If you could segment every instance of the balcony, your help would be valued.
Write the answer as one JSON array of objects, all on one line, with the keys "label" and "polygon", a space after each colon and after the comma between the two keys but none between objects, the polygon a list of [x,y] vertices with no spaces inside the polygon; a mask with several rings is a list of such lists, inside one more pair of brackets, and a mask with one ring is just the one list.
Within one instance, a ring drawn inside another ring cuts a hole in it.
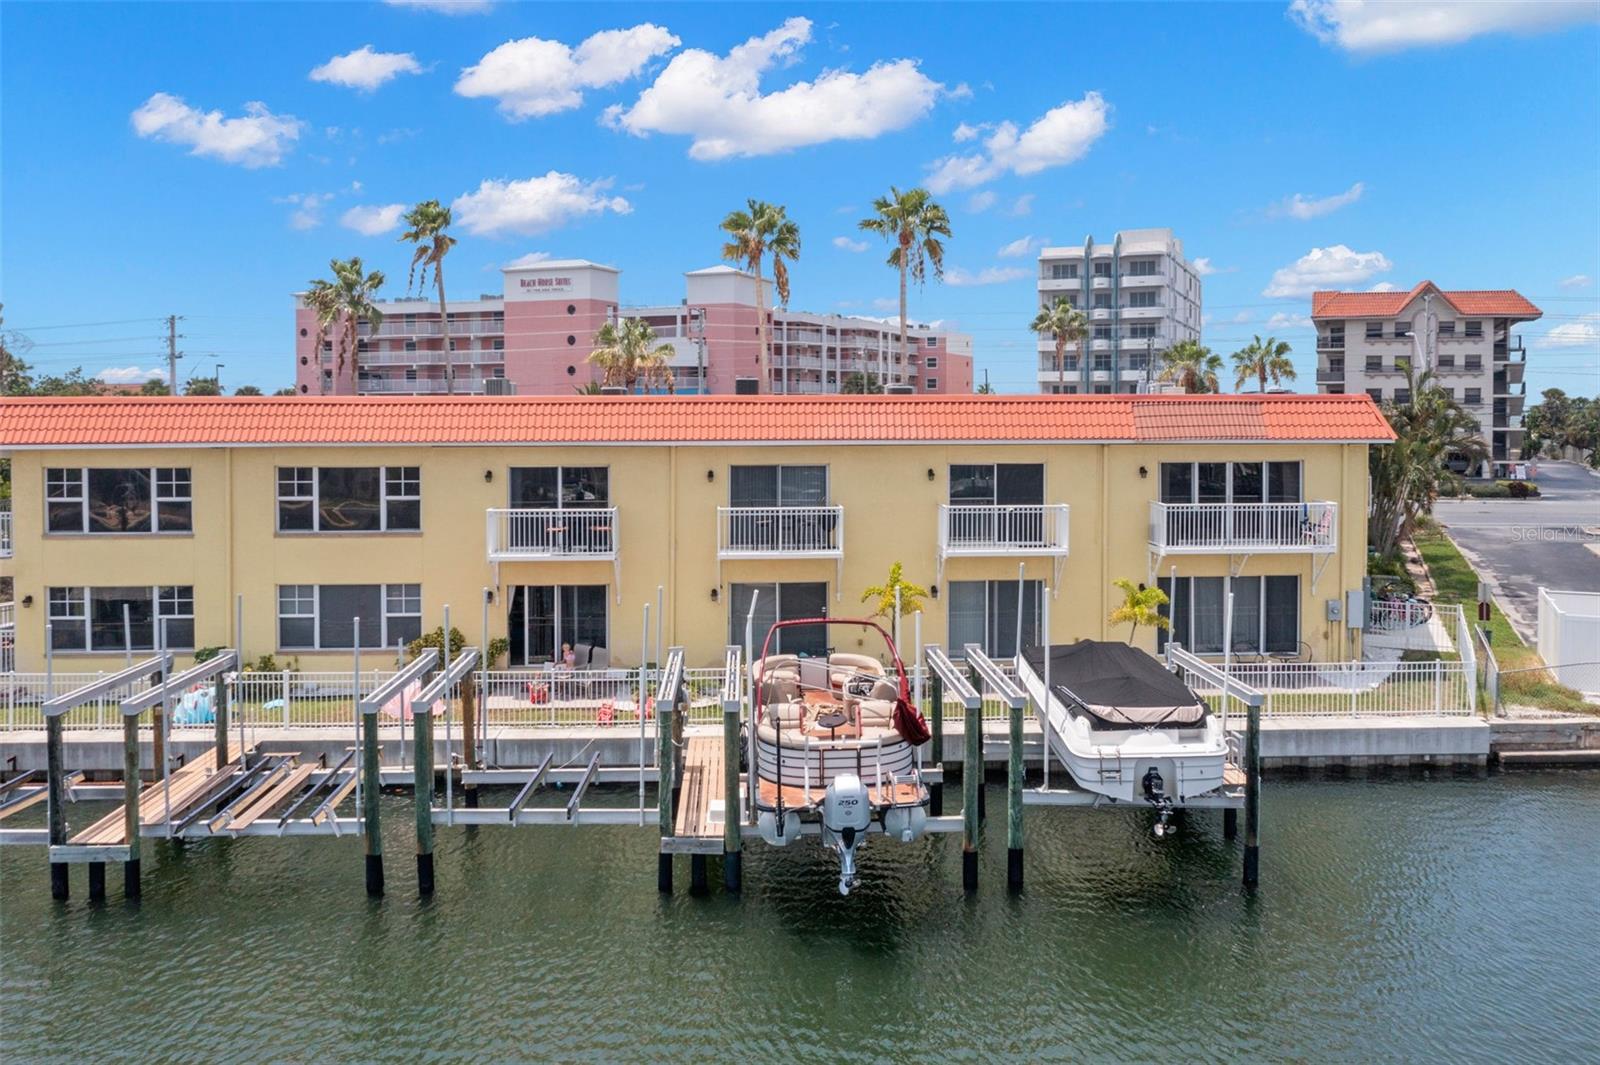
[{"label": "balcony", "polygon": [[487,554],[490,562],[525,561],[570,561],[615,560],[618,513],[616,507],[528,508],[508,509],[492,508],[487,511]]},{"label": "balcony", "polygon": [[[409,380],[398,378],[367,378],[359,381],[357,391],[362,394],[384,393],[389,394],[443,394],[449,391],[446,381],[442,378],[432,378]],[[493,377],[457,373],[454,382],[454,392],[460,394],[483,393],[486,381]]]},{"label": "balcony", "polygon": [[1092,288],[1096,290],[1109,290],[1112,284],[1112,278],[1108,276],[1096,276],[1092,278]]},{"label": "balcony", "polygon": [[1493,417],[1493,429],[1500,431],[1522,432],[1523,428],[1523,416],[1519,414],[1496,413]]},{"label": "balcony", "polygon": [[1065,504],[1043,504],[1039,505],[941,505],[940,512],[939,547],[942,556],[982,556],[1023,554],[1065,556],[1068,552],[1069,507]]},{"label": "balcony", "polygon": [[1343,384],[1346,378],[1345,370],[1341,367],[1337,368],[1318,368],[1316,372],[1316,381],[1317,385],[1330,384]]},{"label": "balcony", "polygon": [[1124,321],[1159,320],[1164,314],[1164,308],[1158,305],[1141,307],[1129,306],[1121,308],[1121,316]]},{"label": "balcony", "polygon": [[843,519],[842,506],[719,507],[717,513],[718,536],[717,547],[719,559],[816,558],[842,559]]},{"label": "balcony", "polygon": [[1038,283],[1038,290],[1045,292],[1063,292],[1075,290],[1081,288],[1081,280],[1077,278],[1063,278],[1041,277]]},{"label": "balcony", "polygon": [[1161,555],[1182,554],[1331,553],[1337,549],[1337,503],[1331,502],[1273,503],[1218,503],[1172,504],[1150,502],[1149,543],[1151,550]]},{"label": "balcony", "polygon": [[1316,341],[1316,351],[1321,352],[1341,352],[1345,350],[1345,337],[1341,334],[1337,336],[1319,336]]},{"label": "balcony", "polygon": [[1091,310],[1090,315],[1092,321],[1107,321],[1111,319],[1113,314],[1112,309],[1104,307],[1096,307]]},{"label": "balcony", "polygon": [[1123,274],[1120,278],[1120,285],[1125,288],[1161,286],[1166,284],[1166,279],[1160,272],[1150,274]]}]

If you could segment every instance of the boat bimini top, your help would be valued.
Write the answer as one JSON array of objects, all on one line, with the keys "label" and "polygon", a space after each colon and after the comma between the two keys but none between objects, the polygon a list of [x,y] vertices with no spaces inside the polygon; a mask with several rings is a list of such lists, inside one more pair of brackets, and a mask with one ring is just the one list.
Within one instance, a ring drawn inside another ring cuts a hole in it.
[{"label": "boat bimini top", "polygon": [[1197,728],[1203,725],[1208,713],[1207,705],[1157,659],[1124,643],[1083,640],[1073,644],[1029,648],[1023,657],[1036,675],[1044,677],[1044,654],[1049,653],[1052,694],[1067,706],[1086,716],[1092,727],[1102,729],[1165,728]]}]

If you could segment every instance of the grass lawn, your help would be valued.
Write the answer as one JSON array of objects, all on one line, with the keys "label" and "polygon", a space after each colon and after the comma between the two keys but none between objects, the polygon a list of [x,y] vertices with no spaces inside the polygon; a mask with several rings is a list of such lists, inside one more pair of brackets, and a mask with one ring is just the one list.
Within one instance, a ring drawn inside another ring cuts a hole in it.
[{"label": "grass lawn", "polygon": [[[1441,604],[1461,604],[1475,617],[1479,576],[1460,552],[1438,527],[1430,522],[1418,531],[1414,541],[1428,568],[1436,589],[1435,601]],[[1595,713],[1596,708],[1584,700],[1579,692],[1556,683],[1544,670],[1502,675],[1501,702],[1570,712]],[[1492,649],[1502,671],[1513,671],[1545,665],[1536,650],[1524,643],[1496,604],[1491,603],[1488,627]]]}]

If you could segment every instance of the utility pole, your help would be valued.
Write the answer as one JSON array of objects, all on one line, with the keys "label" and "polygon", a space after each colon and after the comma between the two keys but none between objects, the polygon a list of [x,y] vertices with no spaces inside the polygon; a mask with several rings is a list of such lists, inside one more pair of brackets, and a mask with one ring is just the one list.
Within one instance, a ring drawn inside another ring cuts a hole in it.
[{"label": "utility pole", "polygon": [[176,332],[176,323],[182,316],[169,315],[167,319],[168,331],[169,393],[173,396],[179,395],[177,373],[177,360],[182,357],[176,347],[176,341],[181,337]]}]

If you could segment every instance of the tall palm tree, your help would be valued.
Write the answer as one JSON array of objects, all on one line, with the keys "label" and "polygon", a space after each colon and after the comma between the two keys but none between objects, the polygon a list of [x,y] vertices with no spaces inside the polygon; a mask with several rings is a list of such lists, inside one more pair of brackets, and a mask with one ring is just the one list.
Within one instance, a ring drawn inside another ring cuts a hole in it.
[{"label": "tall palm tree", "polygon": [[1050,305],[1042,308],[1029,326],[1030,330],[1041,336],[1053,337],[1055,349],[1055,367],[1058,373],[1058,387],[1064,391],[1065,381],[1065,349],[1069,343],[1078,343],[1088,334],[1089,322],[1083,312],[1075,309],[1067,297],[1058,295]]},{"label": "tall palm tree", "polygon": [[1404,403],[1384,403],[1383,411],[1397,438],[1392,444],[1369,449],[1370,504],[1368,537],[1370,546],[1381,556],[1393,556],[1400,540],[1412,534],[1420,517],[1430,512],[1435,500],[1447,490],[1455,491],[1461,480],[1444,465],[1451,453],[1464,456],[1472,468],[1488,460],[1489,448],[1479,433],[1477,419],[1458,404],[1449,393],[1436,385],[1432,370],[1416,373],[1408,359],[1396,359],[1406,376],[1408,400]]},{"label": "tall palm tree", "polygon": [[766,257],[771,254],[773,279],[780,304],[786,305],[790,296],[789,274],[785,260],[798,260],[801,248],[798,226],[786,217],[786,207],[752,199],[747,200],[747,210],[736,210],[729,213],[719,226],[730,238],[722,246],[722,256],[725,261],[741,264],[755,275],[759,338],[758,362],[761,392],[770,391],[770,324],[766,308],[763,268]]},{"label": "tall palm tree", "polygon": [[1187,394],[1221,392],[1218,374],[1223,368],[1223,360],[1195,340],[1182,340],[1163,352],[1160,380],[1177,382]]},{"label": "tall palm tree", "polygon": [[642,318],[629,318],[616,322],[607,322],[596,332],[594,348],[587,361],[601,369],[604,386],[632,389],[641,382],[647,389],[660,383],[670,393],[675,392],[675,381],[668,362],[675,350],[669,344],[657,344],[653,329]]},{"label": "tall palm tree", "polygon": [[1255,335],[1251,343],[1231,356],[1236,374],[1235,389],[1241,390],[1246,382],[1253,377],[1258,380],[1258,391],[1265,393],[1269,377],[1275,386],[1286,380],[1293,380],[1298,376],[1289,357],[1291,349],[1290,343],[1269,336],[1264,342],[1259,335]]},{"label": "tall palm tree", "polygon": [[454,371],[442,268],[444,257],[457,242],[445,232],[452,220],[451,209],[442,206],[438,200],[427,200],[419,203],[403,216],[408,229],[398,239],[415,245],[408,278],[407,292],[415,281],[419,290],[426,287],[428,271],[432,268],[437,290],[441,324],[447,393],[453,393]]},{"label": "tall palm tree", "polygon": [[907,296],[907,279],[915,280],[920,289],[930,263],[935,278],[942,281],[944,246],[939,237],[950,238],[951,232],[948,214],[926,189],[918,187],[902,192],[892,185],[889,195],[877,198],[872,205],[876,215],[858,222],[859,229],[879,234],[891,243],[892,251],[886,263],[899,271],[900,352],[903,359],[908,351]]},{"label": "tall palm tree", "polygon": [[[320,336],[330,336],[336,353],[336,376],[341,375],[347,354],[352,364],[352,380],[357,379],[359,371],[359,322],[366,320],[375,330],[384,316],[375,303],[375,295],[385,282],[385,275],[379,271],[366,272],[359,256],[346,260],[331,259],[332,280],[318,279],[312,281],[305,299],[318,318]],[[340,327],[336,333],[329,333],[336,325]]]},{"label": "tall palm tree", "polygon": [[1130,623],[1129,644],[1131,644],[1137,629],[1141,625],[1162,629],[1170,629],[1170,620],[1159,613],[1160,607],[1169,603],[1168,595],[1157,587],[1147,587],[1125,578],[1113,580],[1114,585],[1124,593],[1124,602],[1108,615],[1108,624],[1115,625],[1123,623]]}]

